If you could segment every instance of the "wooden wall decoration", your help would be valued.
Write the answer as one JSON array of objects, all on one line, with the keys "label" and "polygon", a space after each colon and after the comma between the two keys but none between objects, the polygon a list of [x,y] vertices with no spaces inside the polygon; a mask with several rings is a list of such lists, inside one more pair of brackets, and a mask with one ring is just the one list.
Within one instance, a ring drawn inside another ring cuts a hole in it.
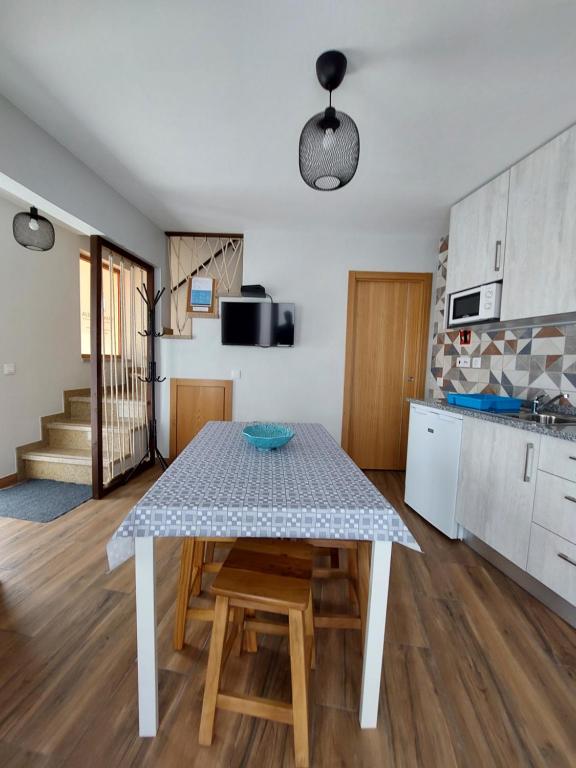
[{"label": "wooden wall decoration", "polygon": [[[174,337],[192,338],[192,318],[218,318],[219,298],[223,296],[239,296],[243,277],[243,235],[237,234],[167,232],[169,251],[168,257],[171,293],[171,326]],[[210,311],[195,311],[190,300],[191,280],[195,278],[209,278],[213,280],[213,303]]]}]

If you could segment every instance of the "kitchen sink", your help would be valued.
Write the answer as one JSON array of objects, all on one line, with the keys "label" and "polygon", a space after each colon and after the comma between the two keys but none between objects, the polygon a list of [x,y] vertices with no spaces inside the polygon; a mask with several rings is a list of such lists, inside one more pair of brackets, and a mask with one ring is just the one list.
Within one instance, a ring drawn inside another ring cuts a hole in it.
[{"label": "kitchen sink", "polygon": [[532,422],[551,427],[558,427],[570,425],[576,425],[576,416],[569,416],[558,414],[549,414],[543,413],[535,414],[525,411],[519,411],[521,412],[506,414],[509,418],[516,418],[520,420]]}]

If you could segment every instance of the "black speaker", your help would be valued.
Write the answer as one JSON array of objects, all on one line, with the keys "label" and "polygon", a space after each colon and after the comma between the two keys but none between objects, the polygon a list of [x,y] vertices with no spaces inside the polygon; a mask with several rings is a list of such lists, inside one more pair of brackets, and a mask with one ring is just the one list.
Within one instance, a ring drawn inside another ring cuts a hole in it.
[{"label": "black speaker", "polygon": [[266,293],[265,289],[262,285],[257,284],[253,285],[241,285],[241,295],[244,297],[261,298],[265,298],[267,294]]}]

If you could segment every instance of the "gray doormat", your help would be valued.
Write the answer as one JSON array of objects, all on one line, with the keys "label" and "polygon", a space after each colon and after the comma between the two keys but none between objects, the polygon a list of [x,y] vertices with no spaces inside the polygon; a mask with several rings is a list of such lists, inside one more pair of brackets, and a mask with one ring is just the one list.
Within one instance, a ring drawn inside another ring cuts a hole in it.
[{"label": "gray doormat", "polygon": [[52,480],[28,480],[11,487],[0,490],[0,517],[5,517],[42,523],[49,522],[72,510],[92,497],[92,486],[88,485],[60,482]]}]

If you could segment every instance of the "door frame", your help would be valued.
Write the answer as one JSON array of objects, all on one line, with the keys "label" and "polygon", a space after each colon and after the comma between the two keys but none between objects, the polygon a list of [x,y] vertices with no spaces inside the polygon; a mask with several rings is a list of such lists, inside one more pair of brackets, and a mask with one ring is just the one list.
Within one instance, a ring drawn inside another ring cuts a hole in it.
[{"label": "door frame", "polygon": [[[94,499],[101,499],[122,484],[129,478],[153,466],[155,462],[152,433],[149,429],[148,442],[148,450],[151,458],[134,469],[127,470],[114,478],[105,487],[103,480],[103,440],[102,433],[103,411],[103,397],[102,326],[102,252],[105,248],[133,262],[146,272],[146,286],[151,295],[154,295],[154,267],[135,254],[104,237],[94,234],[90,239],[90,267],[91,343],[90,347],[91,411],[92,490]],[[148,383],[146,389],[148,424],[152,417],[152,385]],[[152,354],[153,336],[147,338],[147,358],[151,358]]]},{"label": "door frame", "polygon": [[355,352],[355,323],[357,300],[357,284],[363,282],[391,282],[424,283],[426,300],[419,332],[420,344],[418,369],[415,373],[414,394],[423,393],[426,381],[428,352],[430,339],[430,320],[432,284],[433,273],[407,272],[393,272],[349,271],[348,285],[346,339],[342,427],[342,448],[348,453],[350,436],[351,409],[353,386],[353,376]]},{"label": "door frame", "polygon": [[224,421],[232,421],[232,404],[233,384],[233,380],[217,380],[182,378],[170,378],[170,431],[169,450],[170,460],[175,460],[177,453],[177,387],[182,386],[205,387],[224,387]]}]

